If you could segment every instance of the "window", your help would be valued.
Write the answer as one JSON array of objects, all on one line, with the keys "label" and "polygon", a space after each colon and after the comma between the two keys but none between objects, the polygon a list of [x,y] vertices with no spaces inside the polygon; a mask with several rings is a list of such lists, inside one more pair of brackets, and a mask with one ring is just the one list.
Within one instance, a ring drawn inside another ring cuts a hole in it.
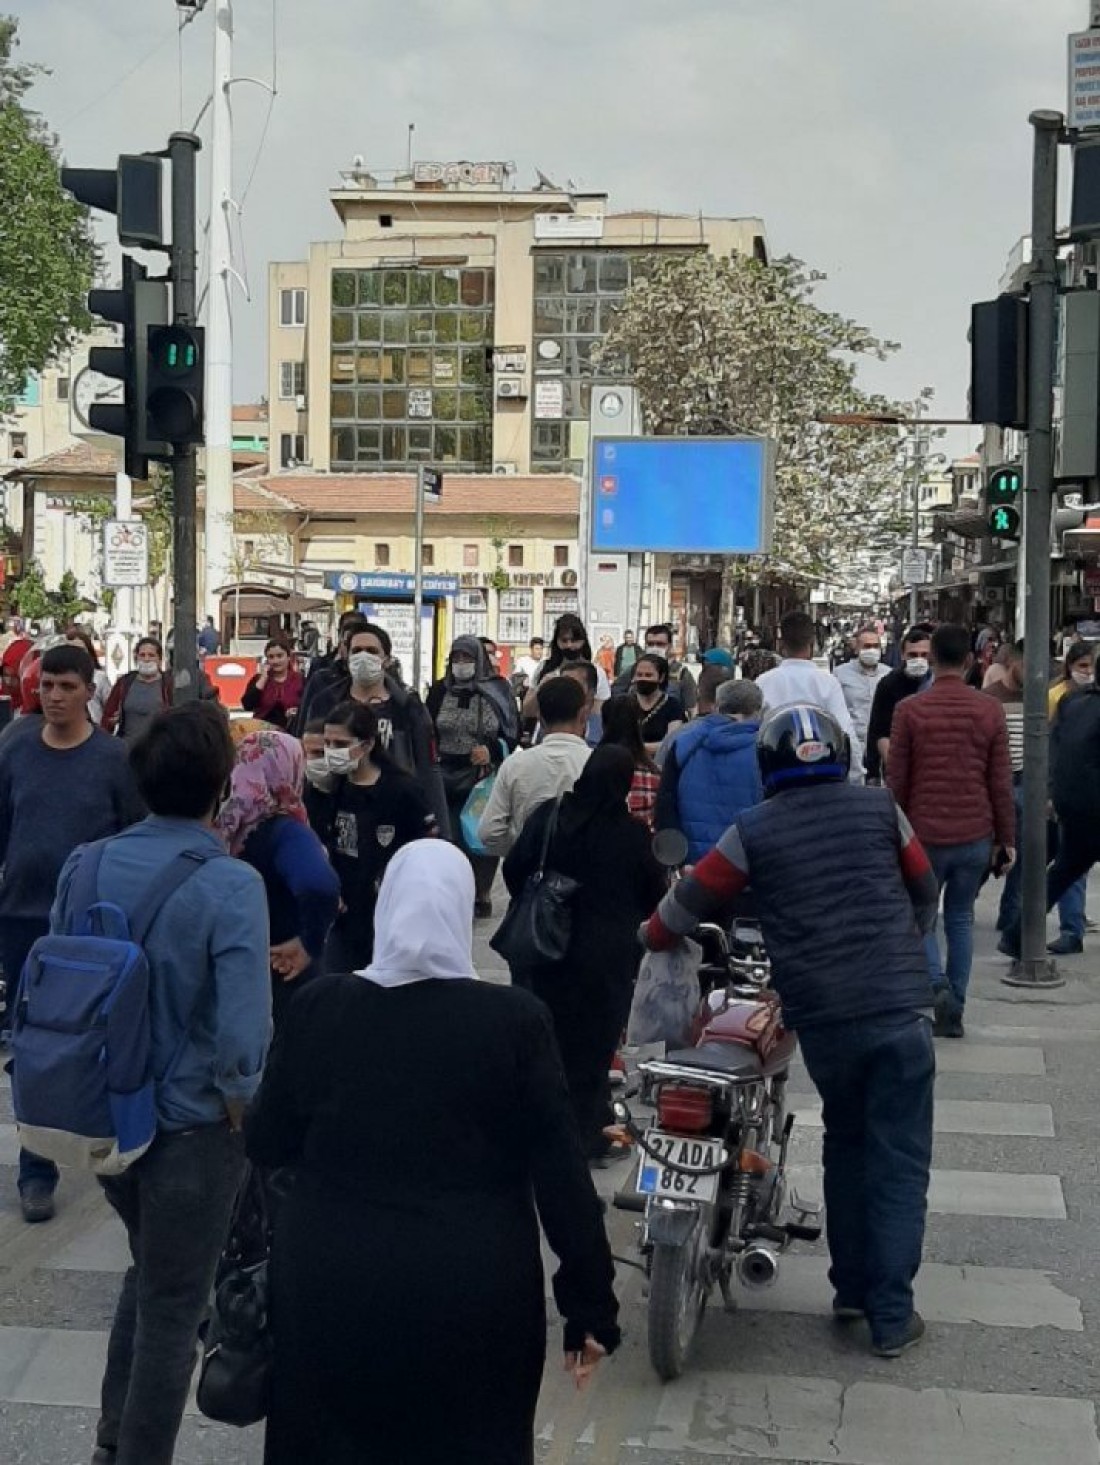
[{"label": "window", "polygon": [[56,395],[58,401],[68,401],[70,394],[70,377],[62,375],[57,378],[56,387]]},{"label": "window", "polygon": [[292,400],[305,395],[306,389],[306,368],[304,362],[296,361],[280,361],[280,376],[279,395],[281,400]]},{"label": "window", "polygon": [[286,327],[300,327],[306,324],[306,290],[302,288],[289,288],[280,291],[280,325]]},{"label": "window", "polygon": [[12,432],[9,436],[11,460],[26,459],[28,440],[26,432]]},{"label": "window", "polygon": [[555,568],[563,568],[569,565],[569,545],[555,545],[553,552],[553,562]]},{"label": "window", "polygon": [[427,543],[423,543],[421,547],[421,563],[423,567],[430,567],[434,566],[434,545]]},{"label": "window", "polygon": [[465,544],[463,547],[463,566],[468,569],[477,568],[479,565],[479,546],[476,544]]},{"label": "window", "polygon": [[282,433],[280,437],[280,463],[283,468],[299,465],[306,460],[306,442],[305,435],[300,433]]},{"label": "window", "polygon": [[390,566],[390,547],[388,543],[376,543],[374,547],[374,561],[375,567],[384,568]]},{"label": "window", "polygon": [[524,563],[524,549],[523,545],[508,545],[508,564],[510,568],[522,568]]}]

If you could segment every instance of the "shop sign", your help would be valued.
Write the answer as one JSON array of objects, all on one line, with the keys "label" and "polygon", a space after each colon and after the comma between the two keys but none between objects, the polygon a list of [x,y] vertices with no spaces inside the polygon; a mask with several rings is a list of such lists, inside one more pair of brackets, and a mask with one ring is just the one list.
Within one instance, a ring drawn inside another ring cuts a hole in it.
[{"label": "shop sign", "polygon": [[417,184],[455,184],[504,186],[508,166],[503,162],[484,161],[480,162],[458,161],[441,162],[426,161],[415,163],[413,167],[413,181]]}]

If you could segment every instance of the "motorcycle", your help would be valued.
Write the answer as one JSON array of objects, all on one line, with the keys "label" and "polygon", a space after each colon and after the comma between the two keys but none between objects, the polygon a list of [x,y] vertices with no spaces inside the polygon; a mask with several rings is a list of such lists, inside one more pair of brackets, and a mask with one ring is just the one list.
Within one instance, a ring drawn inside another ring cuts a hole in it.
[{"label": "motorcycle", "polygon": [[640,1149],[638,1162],[627,1185],[614,1199],[615,1208],[645,1213],[637,1228],[641,1255],[648,1278],[648,1346],[652,1366],[663,1381],[674,1379],[683,1372],[710,1293],[717,1284],[728,1312],[736,1309],[732,1276],[748,1289],[770,1286],[778,1275],[780,1255],[795,1241],[816,1241],[821,1235],[821,1206],[802,1200],[786,1183],[787,1154],[795,1116],[786,1110],[786,1083],[798,1040],[784,1028],[778,999],[770,989],[770,963],[757,925],[739,918],[727,933],[720,925],[702,925],[696,933],[707,955],[699,974],[703,993],[693,1032],[694,1045],[638,1064],[639,1096],[655,1110],[649,1124],[637,1123],[624,1097],[614,1105],[615,1119]]}]

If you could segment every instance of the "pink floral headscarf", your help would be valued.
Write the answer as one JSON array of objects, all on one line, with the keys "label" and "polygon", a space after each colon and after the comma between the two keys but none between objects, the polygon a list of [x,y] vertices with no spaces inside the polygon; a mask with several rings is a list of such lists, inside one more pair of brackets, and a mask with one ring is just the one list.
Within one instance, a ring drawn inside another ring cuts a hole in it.
[{"label": "pink floral headscarf", "polygon": [[231,778],[230,793],[218,814],[216,824],[232,855],[239,855],[252,831],[269,818],[284,816],[301,823],[308,823],[302,799],[304,756],[301,744],[288,734],[270,729],[250,734],[241,741]]}]

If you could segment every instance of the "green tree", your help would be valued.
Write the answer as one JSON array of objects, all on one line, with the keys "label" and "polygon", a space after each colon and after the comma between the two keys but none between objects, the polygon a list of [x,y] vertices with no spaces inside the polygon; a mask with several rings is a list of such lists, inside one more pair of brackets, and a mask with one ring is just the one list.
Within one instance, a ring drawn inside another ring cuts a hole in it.
[{"label": "green tree", "polygon": [[768,561],[734,561],[730,571],[742,580],[769,577],[826,580],[839,578],[855,559],[880,562],[896,553],[902,443],[899,433],[823,425],[823,414],[899,412],[898,406],[862,390],[856,381],[860,363],[869,358],[884,360],[897,346],[875,337],[866,327],[819,307],[812,298],[821,276],[793,258],[764,263],[738,255],[725,260],[701,254],[655,261],[630,288],[599,354],[602,369],[626,369],[639,390],[647,433],[676,435],[765,434],[777,439],[777,470],[774,548]]},{"label": "green tree", "polygon": [[26,568],[22,576],[14,581],[10,589],[10,601],[21,616],[29,620],[40,621],[53,615],[53,603],[50,593],[47,589],[42,568],[37,561],[32,561]]},{"label": "green tree", "polygon": [[0,221],[0,412],[9,410],[30,375],[43,369],[90,321],[83,298],[95,274],[98,257],[86,210],[60,188],[56,140],[42,119],[24,105],[25,94],[45,68],[16,62],[17,20],[0,14]]},{"label": "green tree", "polygon": [[52,606],[51,612],[56,628],[60,630],[77,620],[85,608],[86,603],[75,575],[71,570],[66,570],[62,575],[57,590],[51,593],[50,597]]}]

